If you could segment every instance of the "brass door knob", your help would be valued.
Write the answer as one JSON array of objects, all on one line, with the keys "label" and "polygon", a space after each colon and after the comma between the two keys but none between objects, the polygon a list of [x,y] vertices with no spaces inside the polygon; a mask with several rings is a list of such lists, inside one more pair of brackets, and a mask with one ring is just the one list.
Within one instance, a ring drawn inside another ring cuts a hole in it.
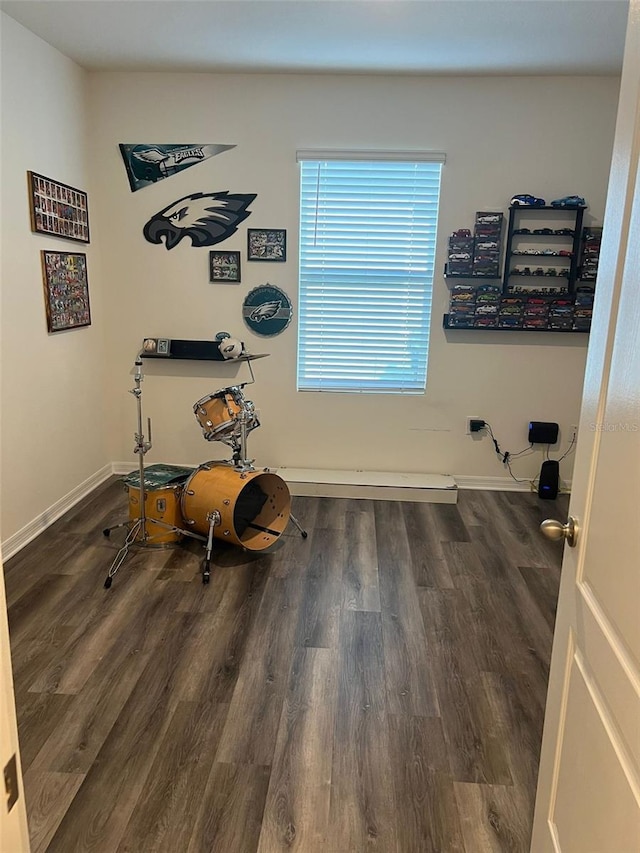
[{"label": "brass door knob", "polygon": [[557,541],[564,538],[569,546],[573,547],[576,545],[579,529],[578,523],[576,519],[570,516],[565,525],[554,519],[546,519],[540,524],[540,529],[544,536],[550,540]]}]

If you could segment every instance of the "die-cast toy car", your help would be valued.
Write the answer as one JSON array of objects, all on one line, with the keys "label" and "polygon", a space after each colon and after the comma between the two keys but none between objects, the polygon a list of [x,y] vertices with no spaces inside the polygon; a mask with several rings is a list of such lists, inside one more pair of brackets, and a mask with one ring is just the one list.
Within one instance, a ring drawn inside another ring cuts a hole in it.
[{"label": "die-cast toy car", "polygon": [[520,194],[513,196],[510,202],[510,206],[521,206],[544,207],[546,204],[545,200],[528,194]]},{"label": "die-cast toy car", "polygon": [[585,207],[586,203],[584,198],[576,195],[570,195],[552,201],[550,206],[559,208],[566,207]]}]

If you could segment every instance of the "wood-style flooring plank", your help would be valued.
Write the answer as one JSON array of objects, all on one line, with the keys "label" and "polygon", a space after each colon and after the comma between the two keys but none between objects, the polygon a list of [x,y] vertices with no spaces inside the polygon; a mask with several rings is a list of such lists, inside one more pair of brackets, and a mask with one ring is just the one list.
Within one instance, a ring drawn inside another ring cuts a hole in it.
[{"label": "wood-style flooring plank", "polygon": [[455,782],[454,786],[459,812],[466,853],[529,853],[530,847],[531,825],[526,799],[521,786],[508,786],[477,784]]},{"label": "wood-style flooring plank", "polygon": [[181,848],[186,853],[247,853],[255,853],[258,845],[271,768],[263,766],[214,763],[206,788],[198,796],[200,809],[196,822],[185,830],[185,839]]},{"label": "wood-style flooring plank", "polygon": [[400,503],[377,502],[375,512],[382,622],[388,710],[393,714],[435,716],[439,714],[439,707],[430,658],[430,654],[411,568],[411,555]]},{"label": "wood-style flooring plank", "polygon": [[54,620],[47,627],[43,626],[40,636],[34,639],[25,639],[20,643],[11,643],[12,665],[15,694],[27,692],[29,687],[40,675],[43,669],[50,667],[73,637],[74,629],[70,626],[61,625]]},{"label": "wood-style flooring plank", "polygon": [[349,511],[346,516],[345,529],[345,541],[342,547],[343,560],[342,583],[342,607],[348,610],[381,611],[375,521],[373,510],[367,512],[363,510],[358,512]]},{"label": "wood-style flooring plank", "polygon": [[60,735],[59,728],[60,719],[66,716],[66,712],[72,707],[72,697],[46,693],[28,696],[23,693],[15,695],[19,710],[18,721],[18,728],[21,760],[23,772],[28,769],[48,739],[52,736],[58,741]]},{"label": "wood-style flooring plank", "polygon": [[523,689],[519,679],[513,675],[507,675],[492,673],[484,673],[482,677],[482,685],[491,715],[498,725],[512,778],[515,783],[521,785],[528,802],[530,815],[532,820],[538,773],[538,765],[544,715],[537,703],[531,702],[528,692]]},{"label": "wood-style flooring plank", "polygon": [[204,791],[211,769],[211,763],[202,756],[211,756],[215,753],[228,711],[227,705],[218,705],[210,702],[179,702],[167,729],[140,797],[118,848],[118,853],[136,853],[156,851],[177,851],[186,849],[185,828],[193,826],[199,814],[201,799],[195,794]]},{"label": "wood-style flooring plank", "polygon": [[342,598],[342,566],[344,559],[341,542],[330,531],[316,527],[311,534],[311,555],[305,570],[302,582],[302,596],[299,607],[300,611],[295,637],[295,645],[317,648],[336,648],[338,643],[339,617]]},{"label": "wood-style flooring plank", "polygon": [[432,658],[436,681],[444,734],[447,742],[452,778],[457,781],[483,782],[510,785],[512,781],[498,728],[487,712],[484,697],[479,687],[480,670],[474,674],[473,651],[465,636],[466,626],[458,614],[464,606],[463,594],[455,590],[441,590],[419,589],[418,593],[430,642],[433,648]]},{"label": "wood-style flooring plank", "polygon": [[323,648],[298,648],[295,653],[276,743],[273,763],[258,849],[259,853],[277,853],[282,850],[303,853],[323,853],[326,849],[331,787],[331,767],[334,725],[337,695],[337,651]]},{"label": "wood-style flooring plank", "polygon": [[253,764],[267,766],[271,764],[289,673],[301,591],[299,584],[292,584],[289,580],[267,578],[261,604],[255,618],[245,651],[244,662],[231,699],[228,717],[216,758],[217,762],[227,764]]},{"label": "wood-style flooring plank", "polygon": [[[250,564],[237,568],[225,568],[217,572],[216,584],[221,593],[217,608],[212,612],[198,612],[194,614],[193,630],[185,649],[189,665],[183,668],[178,676],[177,689],[182,700],[197,701],[204,695],[216,703],[227,704],[231,701],[244,658],[248,641],[261,603],[267,575]],[[194,580],[203,596],[208,592],[198,581]]]},{"label": "wood-style flooring plank", "polygon": [[559,579],[557,571],[546,567],[524,567],[520,566],[519,571],[527,587],[530,594],[550,629],[553,633],[555,625],[556,610],[559,590]]},{"label": "wood-style flooring plank", "polygon": [[147,782],[147,778],[178,702],[173,693],[177,670],[184,665],[183,645],[192,628],[193,615],[177,613],[165,638],[141,675],[58,828],[50,844],[49,853],[69,853],[78,849],[86,852],[116,850],[139,798]]},{"label": "wood-style flooring plank", "polygon": [[135,571],[118,578],[118,586],[108,591],[95,579],[96,583],[83,609],[84,616],[53,665],[42,670],[40,676],[29,687],[30,692],[54,692],[64,694],[78,693],[103,659],[109,655],[111,647],[116,643],[122,632],[127,630],[140,611],[140,600],[153,577],[149,571]]},{"label": "wood-style flooring plank", "polygon": [[35,773],[27,771],[24,777],[24,789],[28,818],[31,853],[44,853],[48,848],[49,843],[84,778],[84,774],[76,773],[39,772]]},{"label": "wood-style flooring plank", "polygon": [[385,670],[381,617],[379,613],[360,611],[344,611],[342,618],[340,640],[338,698],[334,739],[329,827],[326,849],[331,853],[346,851],[375,850],[381,853],[396,853],[396,819],[393,786],[389,773],[390,749],[386,709]]},{"label": "wood-style flooring plank", "polygon": [[441,720],[437,718],[397,716],[389,715],[390,741],[390,770],[394,784],[396,817],[398,838],[398,852],[407,853],[465,853],[452,781],[450,776],[447,749],[442,730]]},{"label": "wood-style flooring plank", "polygon": [[451,588],[453,583],[443,550],[448,541],[440,538],[447,533],[438,522],[440,509],[429,503],[401,503],[411,555],[411,566],[415,582],[418,587]]},{"label": "wood-style flooring plank", "polygon": [[41,769],[65,772],[88,772],[141,676],[175,620],[173,613],[179,597],[178,585],[165,582],[155,582],[142,599],[136,616],[118,636],[108,653],[100,663],[64,716],[58,718],[58,731],[53,733],[43,745],[34,764]]}]

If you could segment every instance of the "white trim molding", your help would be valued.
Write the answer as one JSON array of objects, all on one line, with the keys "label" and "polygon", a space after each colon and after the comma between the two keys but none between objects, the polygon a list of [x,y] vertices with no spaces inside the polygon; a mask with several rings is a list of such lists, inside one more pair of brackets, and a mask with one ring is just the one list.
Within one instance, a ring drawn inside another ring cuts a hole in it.
[{"label": "white trim molding", "polygon": [[8,560],[50,526],[75,505],[89,494],[98,486],[105,481],[114,473],[112,464],[108,463],[53,504],[1,544],[2,557],[4,561]]},{"label": "white trim molding", "polygon": [[[510,477],[496,477],[486,476],[482,477],[462,475],[453,475],[456,483],[459,489],[468,490],[502,491],[521,492],[528,492],[537,493],[537,489],[533,489],[529,480],[518,482]],[[564,494],[570,493],[571,489],[571,481],[562,481],[562,486],[560,492]]]},{"label": "white trim molding", "polygon": [[382,161],[403,162],[423,162],[446,163],[446,153],[421,150],[399,150],[325,149],[301,149],[296,152],[296,162],[309,161],[345,161],[349,162],[358,161],[378,162]]}]

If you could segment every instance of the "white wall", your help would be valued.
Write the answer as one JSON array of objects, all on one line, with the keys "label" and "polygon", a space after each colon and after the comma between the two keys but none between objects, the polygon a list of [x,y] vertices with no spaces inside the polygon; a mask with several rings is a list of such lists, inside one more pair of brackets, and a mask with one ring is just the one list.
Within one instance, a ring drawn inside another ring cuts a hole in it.
[{"label": "white wall", "polygon": [[[1,271],[2,325],[1,329],[2,409],[2,539],[6,540],[103,467],[109,460],[106,450],[103,314],[98,258],[95,247],[31,233],[27,189],[27,169],[89,191],[90,216],[94,202],[87,165],[86,124],[86,74],[78,66],[1,12],[2,30],[2,260]],[[47,332],[40,254],[43,248],[87,253],[92,326],[53,334]]]},{"label": "white wall", "polygon": [[[442,275],[448,234],[456,227],[472,227],[476,209],[506,209],[512,193],[529,192],[549,198],[571,193],[584,194],[590,206],[588,221],[600,222],[603,213],[619,86],[617,78],[423,78],[280,75],[267,76],[116,73],[90,75],[91,161],[97,191],[93,217],[104,238],[103,273],[107,284],[110,351],[111,455],[116,460],[132,460],[134,416],[129,368],[145,334],[207,340],[222,328],[242,337],[251,351],[270,352],[272,357],[254,363],[257,381],[250,394],[262,412],[262,427],[251,434],[250,450],[260,464],[323,468],[439,472],[479,477],[506,475],[488,439],[478,441],[463,434],[466,414],[488,419],[504,449],[516,451],[526,446],[526,425],[530,419],[559,421],[566,447],[571,424],[577,422],[587,342],[587,336],[492,332],[443,332],[441,321],[449,295]],[[297,393],[295,388],[296,322],[277,338],[260,339],[243,326],[240,303],[250,288],[268,281],[285,289],[297,307],[297,248],[298,172],[294,152],[302,147],[419,148],[445,151],[427,394],[414,397]],[[236,235],[215,248],[241,249],[243,272],[241,285],[209,285],[207,270],[208,249],[192,249],[186,239],[172,251],[145,242],[141,230],[148,217],[192,191],[257,192],[251,215]],[[155,422],[154,449],[146,460],[194,463],[227,455],[222,444],[205,445],[191,410],[194,401],[245,374],[196,362],[166,365],[146,362],[145,409]],[[237,144],[237,148],[132,195],[117,146],[120,142],[207,142]],[[246,227],[276,227],[288,230],[288,262],[284,264],[246,263]],[[541,453],[513,467],[519,476],[536,475],[542,458]],[[571,456],[563,464],[563,475],[570,476]]]}]

